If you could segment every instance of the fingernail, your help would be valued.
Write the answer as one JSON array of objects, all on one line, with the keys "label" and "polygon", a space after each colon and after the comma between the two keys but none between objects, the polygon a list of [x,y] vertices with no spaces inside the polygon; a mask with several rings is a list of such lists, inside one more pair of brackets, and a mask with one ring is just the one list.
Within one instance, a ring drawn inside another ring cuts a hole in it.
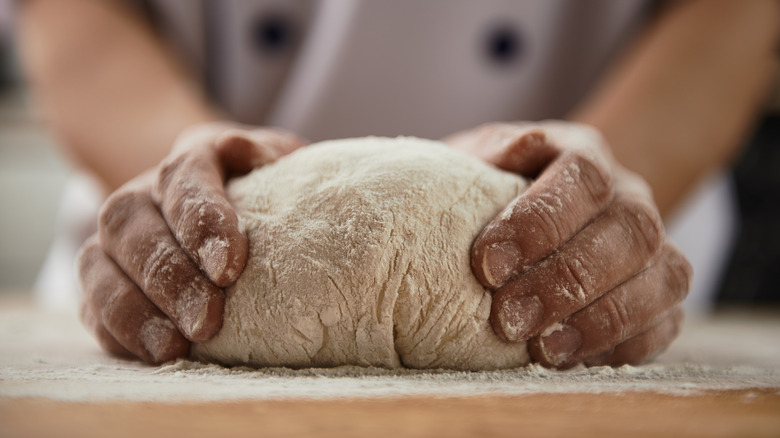
[{"label": "fingernail", "polygon": [[170,353],[176,338],[176,327],[171,321],[158,317],[153,317],[144,322],[140,332],[140,338],[142,346],[151,356],[154,363],[162,362]]},{"label": "fingernail", "polygon": [[500,287],[514,275],[516,274],[516,268],[518,264],[521,253],[518,247],[513,242],[505,241],[490,245],[485,251],[483,258],[483,264],[482,266],[484,274],[489,285],[495,287]]},{"label": "fingernail", "polygon": [[203,245],[199,248],[198,253],[203,269],[212,281],[219,284],[226,268],[228,263],[228,243],[223,239],[214,237],[206,240]]},{"label": "fingernail", "polygon": [[534,334],[534,330],[541,322],[543,315],[543,306],[538,297],[534,296],[531,297],[525,296],[516,298],[515,297],[507,298],[502,304],[498,314],[499,323],[507,340],[515,342],[526,340]]},{"label": "fingernail", "polygon": [[582,340],[581,333],[576,329],[571,326],[558,324],[552,327],[549,334],[545,334],[540,338],[541,350],[547,361],[554,366],[560,366],[566,364],[570,358],[582,345]]}]

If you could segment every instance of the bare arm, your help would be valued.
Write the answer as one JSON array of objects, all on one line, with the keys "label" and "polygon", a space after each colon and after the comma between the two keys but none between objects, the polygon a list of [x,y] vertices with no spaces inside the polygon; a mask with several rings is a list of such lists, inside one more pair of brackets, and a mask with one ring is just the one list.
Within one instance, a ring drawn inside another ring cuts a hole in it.
[{"label": "bare arm", "polygon": [[764,102],[771,82],[777,75],[780,44],[780,2],[773,0],[732,1],[728,0],[690,0],[673,5],[646,33],[573,118],[599,128],[608,141],[618,161],[647,180],[653,189],[655,200],[663,216],[667,216],[705,174],[726,164],[738,151],[757,111]]},{"label": "bare arm", "polygon": [[112,190],[161,161],[169,152],[175,138],[185,127],[214,119],[215,115],[185,73],[178,68],[148,28],[119,2],[86,0],[27,0],[20,7],[20,49],[29,79],[49,125],[80,162],[93,172]]}]

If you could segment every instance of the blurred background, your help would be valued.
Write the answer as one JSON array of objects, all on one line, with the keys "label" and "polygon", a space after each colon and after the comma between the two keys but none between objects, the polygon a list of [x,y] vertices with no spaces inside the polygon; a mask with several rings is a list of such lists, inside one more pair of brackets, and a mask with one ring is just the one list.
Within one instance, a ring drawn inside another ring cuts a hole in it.
[{"label": "blurred background", "polygon": [[10,0],[0,0],[0,291],[22,291],[30,289],[42,264],[54,234],[56,215],[62,188],[71,170],[67,161],[61,154],[36,113],[22,79],[22,75],[14,51],[12,13]]}]

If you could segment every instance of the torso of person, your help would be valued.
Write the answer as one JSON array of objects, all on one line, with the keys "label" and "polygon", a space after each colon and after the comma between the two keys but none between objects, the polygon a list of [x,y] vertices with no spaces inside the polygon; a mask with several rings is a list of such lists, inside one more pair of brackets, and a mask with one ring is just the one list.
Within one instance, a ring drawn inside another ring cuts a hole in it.
[{"label": "torso of person", "polygon": [[437,138],[490,121],[534,120],[565,117],[582,99],[647,18],[652,5],[647,0],[527,0],[523,1],[485,0],[477,2],[468,0],[344,0],[319,2],[307,0],[202,0],[147,0],[142,3],[158,33],[229,118],[249,124],[281,126],[313,141],[368,135],[408,135]]}]

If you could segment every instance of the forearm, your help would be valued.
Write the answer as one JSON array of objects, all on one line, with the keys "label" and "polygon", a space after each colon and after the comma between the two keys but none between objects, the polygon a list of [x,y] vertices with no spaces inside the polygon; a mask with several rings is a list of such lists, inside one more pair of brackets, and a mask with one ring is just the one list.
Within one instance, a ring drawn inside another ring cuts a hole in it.
[{"label": "forearm", "polygon": [[48,124],[77,160],[97,175],[109,189],[113,189],[160,161],[169,151],[174,139],[185,127],[215,118],[212,111],[184,72],[180,71],[148,29],[118,2],[86,0],[31,0],[20,4],[20,50],[34,92]]},{"label": "forearm", "polygon": [[664,216],[668,216],[694,185],[707,173],[727,163],[741,145],[755,115],[765,99],[767,90],[778,69],[778,42],[780,38],[780,2],[773,0],[734,1],[728,0],[690,0],[673,6],[652,26],[588,101],[573,115],[573,119],[594,125],[604,133],[618,161],[645,178],[653,189],[656,203]]}]

